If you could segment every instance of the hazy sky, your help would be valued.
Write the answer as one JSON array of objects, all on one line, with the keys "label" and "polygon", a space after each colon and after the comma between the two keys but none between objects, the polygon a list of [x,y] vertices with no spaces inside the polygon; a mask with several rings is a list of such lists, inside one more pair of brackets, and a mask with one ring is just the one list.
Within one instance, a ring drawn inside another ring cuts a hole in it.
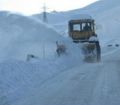
[{"label": "hazy sky", "polygon": [[98,1],[96,0],[0,0],[0,10],[8,10],[16,12],[19,12],[27,15],[41,12],[42,10],[42,6],[43,8],[44,3],[46,3],[46,6],[49,8],[46,10],[50,11],[54,10],[59,11],[63,11],[75,9],[83,7],[93,2]]}]

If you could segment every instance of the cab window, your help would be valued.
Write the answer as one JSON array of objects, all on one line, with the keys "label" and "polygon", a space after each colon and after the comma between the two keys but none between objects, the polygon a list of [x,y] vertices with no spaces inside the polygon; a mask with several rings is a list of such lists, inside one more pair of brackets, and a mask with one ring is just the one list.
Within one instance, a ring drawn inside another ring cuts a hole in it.
[{"label": "cab window", "polygon": [[74,24],[73,26],[73,30],[76,31],[81,31],[80,24]]}]

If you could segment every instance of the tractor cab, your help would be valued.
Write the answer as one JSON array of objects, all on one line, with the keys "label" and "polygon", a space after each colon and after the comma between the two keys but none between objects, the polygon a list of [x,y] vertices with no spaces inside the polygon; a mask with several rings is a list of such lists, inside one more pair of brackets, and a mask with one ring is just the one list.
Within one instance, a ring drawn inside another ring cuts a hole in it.
[{"label": "tractor cab", "polygon": [[83,42],[81,41],[85,42],[83,41],[88,41],[90,37],[95,35],[95,33],[94,20],[92,19],[82,19],[78,20],[70,20],[69,23],[69,35],[73,40],[73,42]]}]

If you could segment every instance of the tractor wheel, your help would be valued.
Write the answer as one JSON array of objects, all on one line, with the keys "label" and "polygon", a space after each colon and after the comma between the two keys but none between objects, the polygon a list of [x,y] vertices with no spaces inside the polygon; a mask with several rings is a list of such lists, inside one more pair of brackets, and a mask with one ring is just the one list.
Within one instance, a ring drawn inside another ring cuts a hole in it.
[{"label": "tractor wheel", "polygon": [[98,41],[94,43],[96,43],[96,61],[99,62],[101,61],[101,49]]},{"label": "tractor wheel", "polygon": [[84,61],[87,62],[91,63],[100,62],[101,60],[101,50],[98,40],[97,42],[93,42],[88,44],[86,44],[82,47],[82,51],[84,54]]}]

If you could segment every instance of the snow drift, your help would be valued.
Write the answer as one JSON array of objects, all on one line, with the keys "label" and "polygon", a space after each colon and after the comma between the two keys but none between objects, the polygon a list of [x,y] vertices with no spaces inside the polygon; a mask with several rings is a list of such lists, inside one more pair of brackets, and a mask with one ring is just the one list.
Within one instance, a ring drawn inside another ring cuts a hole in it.
[{"label": "snow drift", "polygon": [[51,27],[39,21],[39,22],[32,18],[27,17],[16,14],[12,14],[8,12],[2,11],[4,12],[0,12],[0,58],[1,58],[0,60],[11,59],[20,59],[25,60],[26,55],[29,54],[34,54],[41,57],[42,55],[43,57],[43,50],[47,51],[46,52],[46,56],[48,56],[53,53],[55,52],[55,42],[58,41],[63,41],[64,39]]}]

